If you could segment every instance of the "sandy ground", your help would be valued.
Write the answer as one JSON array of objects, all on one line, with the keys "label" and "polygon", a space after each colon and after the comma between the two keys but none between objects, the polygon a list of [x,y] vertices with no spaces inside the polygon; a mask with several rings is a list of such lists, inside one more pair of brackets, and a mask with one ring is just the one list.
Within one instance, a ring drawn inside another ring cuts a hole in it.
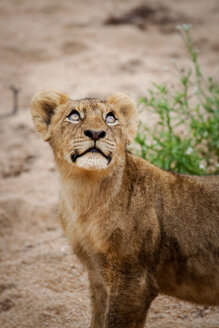
[{"label": "sandy ground", "polygon": [[[87,96],[104,96],[118,90],[125,92],[134,97],[144,95],[153,82],[163,82],[174,83],[172,76],[162,68],[171,65],[171,59],[175,57],[180,65],[188,65],[185,56],[186,51],[174,27],[179,23],[193,23],[192,35],[200,52],[200,61],[206,73],[218,79],[219,65],[218,57],[219,53],[218,33],[219,5],[218,0],[152,1],[100,1],[79,0],[47,1],[10,0],[0,2],[0,128],[0,328],[19,328],[62,327],[81,328],[88,327],[90,315],[88,286],[86,273],[68,246],[57,219],[58,176],[53,161],[53,157],[48,145],[43,143],[40,137],[33,129],[29,111],[30,100],[33,93],[47,87],[54,87],[65,91],[75,98]],[[219,328],[219,308],[196,306],[160,295],[153,303],[148,316],[147,327],[178,328]],[[1,117],[13,110],[11,84],[19,88],[19,110],[17,115],[5,118]],[[140,4],[145,4],[147,9],[144,17],[125,15],[129,10]],[[128,20],[129,24],[115,24],[118,20],[123,22]]]}]

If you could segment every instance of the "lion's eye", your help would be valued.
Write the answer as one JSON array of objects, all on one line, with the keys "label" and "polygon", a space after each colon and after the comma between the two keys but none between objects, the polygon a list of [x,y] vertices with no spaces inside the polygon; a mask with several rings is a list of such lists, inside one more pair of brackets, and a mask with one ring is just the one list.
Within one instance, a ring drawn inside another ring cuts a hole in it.
[{"label": "lion's eye", "polygon": [[112,112],[111,112],[107,114],[105,119],[107,124],[112,124],[116,123],[117,120]]},{"label": "lion's eye", "polygon": [[80,115],[78,111],[74,110],[66,117],[71,121],[76,122],[78,122],[80,119]]}]

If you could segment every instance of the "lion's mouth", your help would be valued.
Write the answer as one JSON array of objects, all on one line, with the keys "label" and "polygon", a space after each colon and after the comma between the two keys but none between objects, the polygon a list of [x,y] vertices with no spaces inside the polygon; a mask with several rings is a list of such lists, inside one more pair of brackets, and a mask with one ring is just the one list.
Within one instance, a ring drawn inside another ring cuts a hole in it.
[{"label": "lion's mouth", "polygon": [[107,160],[108,164],[111,162],[112,158],[112,153],[110,152],[108,156],[101,151],[100,149],[95,146],[93,147],[92,147],[83,152],[84,153],[79,154],[77,151],[71,155],[71,158],[73,162],[77,162],[75,161],[80,157],[81,157],[90,152],[91,153],[98,153],[102,155]]}]

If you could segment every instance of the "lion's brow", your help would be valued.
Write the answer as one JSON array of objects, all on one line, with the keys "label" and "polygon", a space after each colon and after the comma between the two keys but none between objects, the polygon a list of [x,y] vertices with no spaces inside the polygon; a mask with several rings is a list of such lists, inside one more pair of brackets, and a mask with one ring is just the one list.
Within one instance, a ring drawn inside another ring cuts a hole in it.
[{"label": "lion's brow", "polygon": [[104,100],[93,97],[86,97],[79,100],[80,101],[84,101],[99,102],[104,103]]}]

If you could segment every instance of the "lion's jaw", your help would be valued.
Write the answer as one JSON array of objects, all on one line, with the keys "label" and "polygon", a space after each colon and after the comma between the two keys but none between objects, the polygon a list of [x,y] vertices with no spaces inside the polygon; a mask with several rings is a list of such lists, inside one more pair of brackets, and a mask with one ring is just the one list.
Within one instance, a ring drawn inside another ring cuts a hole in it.
[{"label": "lion's jaw", "polygon": [[122,162],[125,155],[125,146],[122,144],[117,144],[108,138],[105,140],[95,142],[91,140],[87,140],[86,138],[80,137],[80,142],[77,142],[77,138],[64,138],[61,143],[61,149],[57,143],[57,142],[51,144],[55,157],[58,167],[62,170],[62,166],[74,175],[82,173],[84,171],[88,172],[89,171],[101,171],[105,170],[107,175],[113,167],[118,165]]},{"label": "lion's jaw", "polygon": [[109,177],[114,174],[115,170],[117,171],[119,166],[123,168],[126,154],[125,147],[122,152],[120,149],[120,153],[118,156],[118,150],[115,146],[115,150],[106,151],[105,147],[97,142],[95,146],[93,144],[89,144],[86,148],[77,149],[66,147],[62,150],[52,147],[53,149],[55,159],[58,168],[61,174],[62,175],[74,178],[80,177],[91,177],[96,180],[102,179],[106,177]]},{"label": "lion's jaw", "polygon": [[76,146],[74,141],[72,142],[74,150],[70,153],[67,151],[64,157],[74,165],[85,170],[100,170],[107,169],[114,161],[114,152],[116,151],[116,147],[115,143],[109,140],[98,141],[86,140],[82,143]]},{"label": "lion's jaw", "polygon": [[77,166],[84,169],[89,170],[94,170],[105,169],[108,167],[109,163],[107,159],[101,155],[97,153],[93,153],[89,152],[82,156],[77,159]]}]

